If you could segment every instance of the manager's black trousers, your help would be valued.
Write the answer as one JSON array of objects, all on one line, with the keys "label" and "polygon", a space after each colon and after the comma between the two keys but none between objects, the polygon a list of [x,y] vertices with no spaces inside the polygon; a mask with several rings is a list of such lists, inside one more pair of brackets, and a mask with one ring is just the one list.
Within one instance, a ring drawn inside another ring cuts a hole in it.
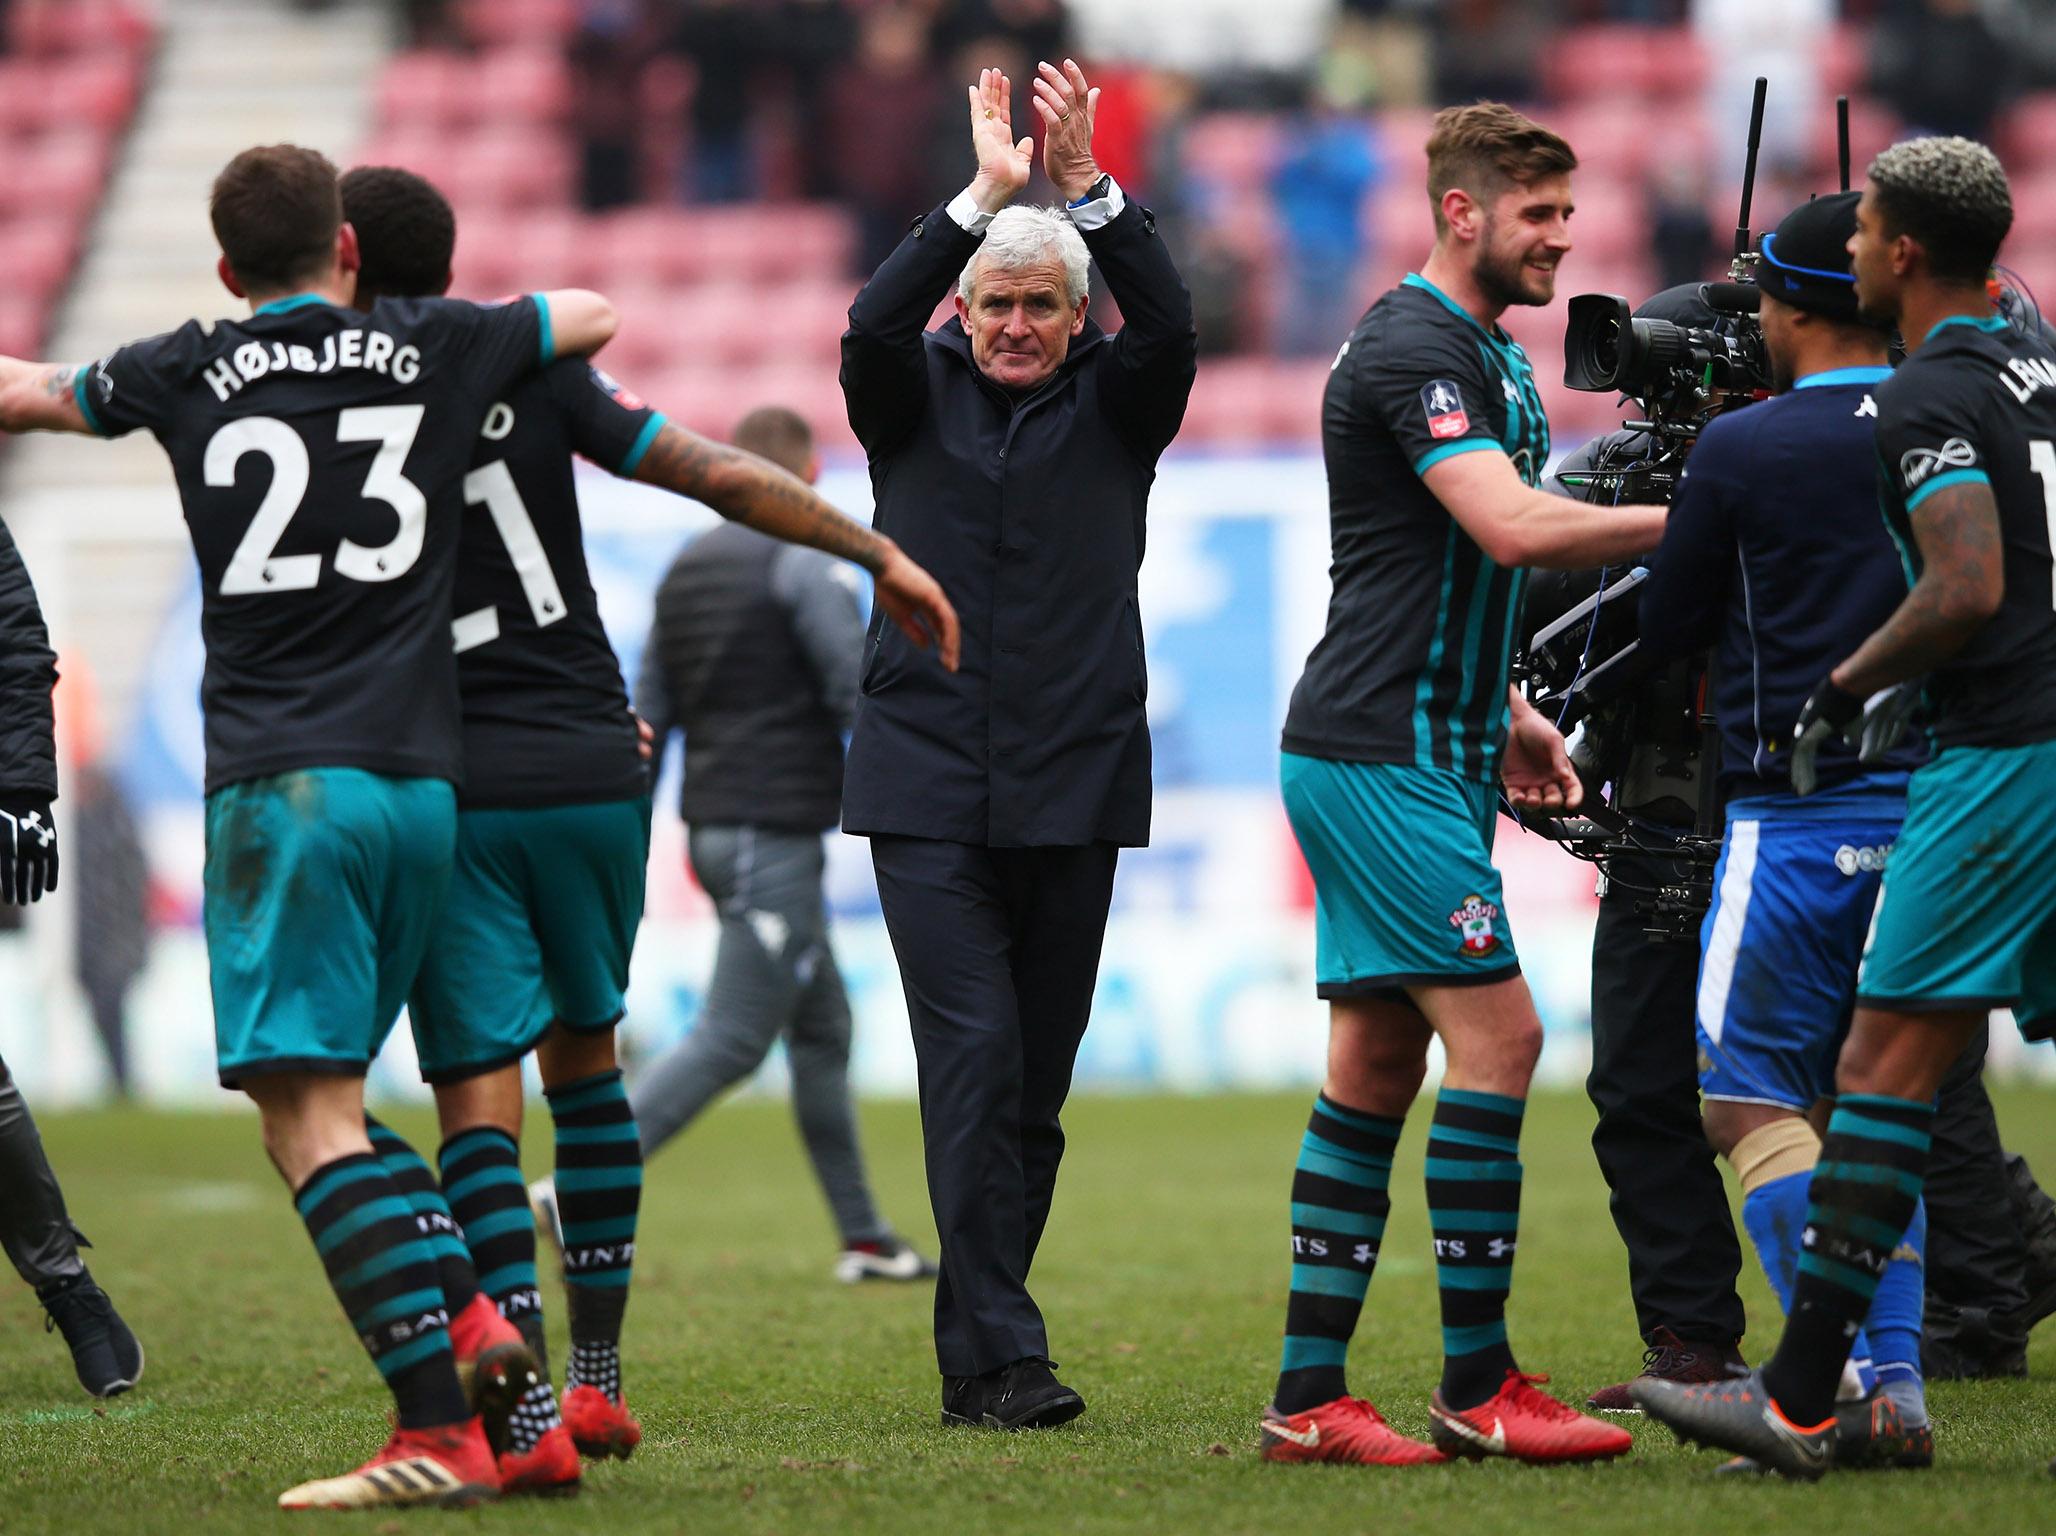
[{"label": "manager's black trousers", "polygon": [[1645,861],[1622,861],[1601,900],[1594,941],[1592,995],[1592,1065],[1586,1088],[1598,1116],[1591,1143],[1611,1193],[1611,1213],[1629,1257],[1629,1281],[1639,1329],[1646,1343],[1659,1326],[1689,1341],[1712,1342],[1740,1339],[1746,1322],[1736,1286],[1742,1259],[1721,1173],[1700,1121],[1695,1023],[1699,944],[1688,939],[1659,942],[1646,937],[1630,885],[1650,884],[1662,871]]},{"label": "manager's black trousers", "polygon": [[1064,1139],[1059,1119],[1090,1010],[1117,860],[1115,846],[996,848],[917,838],[874,836],[871,841],[881,904],[903,979],[917,1059],[927,1175],[942,1252],[935,1308],[936,1359],[944,1376],[976,1376],[1049,1350],[1043,1321],[1025,1282],[1048,1216]]}]

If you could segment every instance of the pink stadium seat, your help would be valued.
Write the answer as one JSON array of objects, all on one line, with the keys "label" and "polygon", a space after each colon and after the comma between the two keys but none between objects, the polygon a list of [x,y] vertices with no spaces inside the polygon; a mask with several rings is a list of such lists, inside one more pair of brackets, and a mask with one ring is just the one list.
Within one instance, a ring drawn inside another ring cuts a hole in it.
[{"label": "pink stadium seat", "polygon": [[396,54],[383,66],[376,85],[375,119],[386,131],[448,126],[463,120],[467,114],[462,81],[467,62],[459,55],[444,50],[421,50]]},{"label": "pink stadium seat", "polygon": [[[2056,162],[2045,167],[2012,176],[2011,181],[2015,219],[2002,254],[2002,260],[2011,265],[2045,256],[2056,243]],[[2056,301],[2056,294],[2043,295],[2038,291],[2037,296],[2046,303]]]},{"label": "pink stadium seat", "polygon": [[627,283],[676,282],[695,274],[700,269],[690,235],[691,213],[682,209],[650,206],[619,210],[591,221],[590,229],[602,285]]},{"label": "pink stadium seat", "polygon": [[841,210],[821,205],[743,206],[689,210],[683,232],[699,269],[711,276],[745,276],[760,279],[797,279],[845,270],[855,242],[849,219]]},{"label": "pink stadium seat", "polygon": [[569,203],[573,181],[573,149],[562,137],[546,131],[519,133],[486,128],[449,141],[442,156],[439,183],[461,212],[481,208],[514,209],[558,208]]},{"label": "pink stadium seat", "polygon": [[518,44],[553,46],[558,44],[575,28],[579,9],[578,0],[460,0],[456,8],[465,31],[472,40],[483,45]]},{"label": "pink stadium seat", "polygon": [[44,336],[46,309],[41,303],[30,303],[19,297],[0,298],[0,355],[21,358],[35,358],[41,356]]},{"label": "pink stadium seat", "polygon": [[1868,76],[1868,30],[1860,25],[1846,22],[1837,25],[1830,32],[1820,50],[1820,90],[1830,106],[1837,95],[1859,95],[1865,88]]},{"label": "pink stadium seat", "polygon": [[1272,397],[1276,388],[1275,365],[1261,358],[1225,358],[1205,360],[1197,373],[1180,440],[1188,445],[1247,446],[1269,442],[1274,434],[1274,418],[1279,410]]},{"label": "pink stadium seat", "polygon": [[465,84],[475,100],[478,119],[515,126],[536,126],[563,121],[570,109],[571,87],[568,64],[561,53],[536,47],[500,48],[480,57],[470,68]]},{"label": "pink stadium seat", "polygon": [[111,145],[106,135],[96,130],[83,128],[16,142],[5,155],[6,167],[0,174],[0,211],[12,209],[16,214],[83,219],[99,199],[111,162]]},{"label": "pink stadium seat", "polygon": [[2020,99],[2005,116],[1998,135],[1998,142],[2010,171],[2016,172],[2056,167],[2056,91],[2045,91]]},{"label": "pink stadium seat", "polygon": [[80,225],[76,218],[44,218],[0,224],[0,272],[7,273],[6,290],[10,296],[40,306],[49,304],[61,290],[76,256]]},{"label": "pink stadium seat", "polygon": [[1596,98],[1646,94],[1659,67],[1654,60],[1657,34],[1647,27],[1629,24],[1579,26],[1559,34],[1545,48],[1542,73],[1545,94],[1564,105]]},{"label": "pink stadium seat", "polygon": [[47,56],[116,50],[133,54],[145,51],[155,34],[147,7],[124,0],[65,0],[61,3],[10,7],[8,30],[13,50],[26,56]]}]

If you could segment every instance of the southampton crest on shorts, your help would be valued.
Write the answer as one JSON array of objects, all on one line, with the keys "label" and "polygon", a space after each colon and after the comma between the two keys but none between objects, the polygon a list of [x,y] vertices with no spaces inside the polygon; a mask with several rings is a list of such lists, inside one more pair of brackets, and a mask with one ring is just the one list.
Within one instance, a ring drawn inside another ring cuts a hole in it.
[{"label": "southampton crest on shorts", "polygon": [[1463,436],[1470,428],[1459,387],[1451,380],[1437,379],[1423,386],[1420,396],[1431,436],[1438,439],[1451,439]]},{"label": "southampton crest on shorts", "polygon": [[1462,934],[1461,951],[1468,959],[1484,958],[1496,952],[1500,942],[1494,931],[1494,922],[1500,913],[1496,905],[1485,900],[1479,895],[1473,894],[1466,897],[1460,907],[1449,915],[1449,922]]}]

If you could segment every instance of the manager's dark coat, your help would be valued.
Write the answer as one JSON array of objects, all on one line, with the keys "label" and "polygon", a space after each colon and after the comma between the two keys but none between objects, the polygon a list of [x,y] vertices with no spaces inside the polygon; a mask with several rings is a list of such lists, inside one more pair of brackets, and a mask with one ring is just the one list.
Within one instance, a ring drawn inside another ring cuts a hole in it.
[{"label": "manager's dark coat", "polygon": [[873,621],[845,777],[843,826],[849,833],[906,835],[997,847],[1147,843],[1150,811],[1150,750],[1137,577],[1144,551],[1146,503],[1158,458],[1179,427],[1197,364],[1191,301],[1148,211],[1133,203],[1084,239],[1126,321],[1112,336],[1089,318],[1054,377],[1018,399],[982,376],[958,318],[924,335],[924,325],[980,243],[939,208],[919,221],[854,301],[842,346],[842,381],[851,423],[869,458],[878,527],[938,579],[963,622],[960,670],[952,676],[880,614]]}]

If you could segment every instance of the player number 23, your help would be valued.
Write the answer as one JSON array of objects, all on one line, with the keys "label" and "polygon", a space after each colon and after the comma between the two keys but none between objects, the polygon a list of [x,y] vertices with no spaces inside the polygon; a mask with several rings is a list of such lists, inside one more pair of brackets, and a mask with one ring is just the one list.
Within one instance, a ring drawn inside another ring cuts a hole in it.
[{"label": "player number 23", "polygon": [[[249,417],[226,424],[208,441],[203,464],[204,483],[213,488],[234,487],[238,463],[247,453],[262,453],[272,461],[272,479],[252,521],[231,558],[220,584],[221,594],[231,596],[311,589],[319,584],[323,556],[313,553],[274,557],[275,550],[303,500],[310,478],[309,452],[298,431],[275,417]],[[360,492],[366,499],[384,502],[397,514],[399,527],[388,543],[371,548],[343,538],[334,554],[338,574],[363,582],[386,582],[402,576],[416,564],[422,551],[426,514],[426,498],[401,471],[421,424],[424,406],[413,404],[354,408],[339,412],[336,429],[339,442],[375,442],[380,445]]]}]

